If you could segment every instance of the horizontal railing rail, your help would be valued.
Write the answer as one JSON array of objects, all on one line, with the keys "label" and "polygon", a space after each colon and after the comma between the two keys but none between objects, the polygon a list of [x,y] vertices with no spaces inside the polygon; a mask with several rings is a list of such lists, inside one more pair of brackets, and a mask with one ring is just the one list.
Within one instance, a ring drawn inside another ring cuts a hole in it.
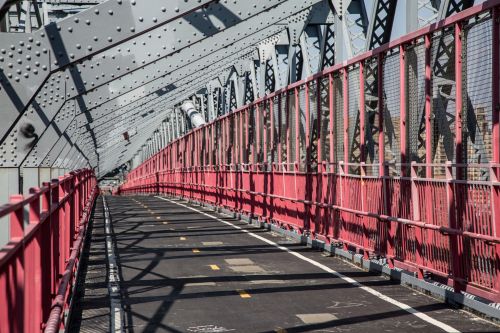
[{"label": "horizontal railing rail", "polygon": [[0,332],[57,332],[64,327],[64,315],[68,307],[78,261],[93,204],[98,191],[94,174],[92,170],[79,170],[44,184],[42,188],[30,188],[30,195],[25,198],[21,195],[12,195],[9,203],[0,207],[0,223],[10,223],[9,241],[0,251]]},{"label": "horizontal railing rail", "polygon": [[491,0],[424,28],[260,98],[177,139],[129,173],[118,193],[166,194],[205,202],[250,215],[329,243],[340,244],[369,258],[374,256],[386,259],[390,267],[398,267],[412,271],[421,279],[429,276],[454,288],[500,302],[500,47],[500,0]]}]

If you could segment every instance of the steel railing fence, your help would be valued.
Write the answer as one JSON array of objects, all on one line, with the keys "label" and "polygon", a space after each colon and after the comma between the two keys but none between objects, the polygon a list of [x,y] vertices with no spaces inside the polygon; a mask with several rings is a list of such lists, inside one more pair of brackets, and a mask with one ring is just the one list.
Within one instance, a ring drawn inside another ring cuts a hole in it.
[{"label": "steel railing fence", "polygon": [[257,217],[327,242],[342,243],[346,249],[356,250],[367,258],[374,256],[387,258],[388,264],[415,272],[420,279],[428,276],[454,287],[455,291],[465,291],[500,302],[500,127],[499,123],[500,57],[500,1],[494,0],[471,8],[266,96],[181,137],[129,173],[120,193],[163,193],[207,202]]},{"label": "steel railing fence", "polygon": [[49,183],[44,183],[43,187],[30,189],[30,195],[25,198],[21,195],[12,195],[9,203],[0,208],[0,218],[5,217],[10,224],[9,243],[0,250],[0,332],[57,332],[65,326],[63,320],[70,301],[69,295],[74,282],[80,251],[82,247],[91,210],[98,191],[94,174],[92,170],[78,170]]}]

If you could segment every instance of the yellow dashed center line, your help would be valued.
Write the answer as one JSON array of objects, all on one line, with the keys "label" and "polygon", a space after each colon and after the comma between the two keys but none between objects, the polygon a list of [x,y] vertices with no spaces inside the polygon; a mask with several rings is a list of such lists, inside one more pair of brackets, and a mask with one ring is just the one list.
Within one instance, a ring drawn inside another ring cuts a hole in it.
[{"label": "yellow dashed center line", "polygon": [[198,249],[192,249],[192,252],[195,253],[200,253],[200,250]]},{"label": "yellow dashed center line", "polygon": [[211,264],[213,265],[209,265],[212,270],[220,270],[220,269],[217,265]]},{"label": "yellow dashed center line", "polygon": [[244,290],[237,290],[237,291],[239,294],[241,298],[251,298],[251,295],[247,292]]}]

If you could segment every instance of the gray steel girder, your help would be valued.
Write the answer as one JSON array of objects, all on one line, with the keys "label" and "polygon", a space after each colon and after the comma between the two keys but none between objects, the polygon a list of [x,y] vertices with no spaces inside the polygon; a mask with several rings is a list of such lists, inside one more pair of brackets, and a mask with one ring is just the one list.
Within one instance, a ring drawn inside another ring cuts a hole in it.
[{"label": "gray steel girder", "polygon": [[[208,72],[210,72],[213,76],[213,70],[212,72],[210,68],[208,68]],[[135,109],[135,105],[134,108],[132,109]],[[158,106],[157,103],[156,106]],[[179,86],[181,86],[180,84]]]},{"label": "gray steel girder", "polygon": [[[50,24],[35,32],[28,34],[4,33],[0,34],[0,97],[0,107],[5,111],[5,121],[0,124],[0,136],[2,140],[14,122],[25,110],[28,103],[51,73],[63,68],[72,63],[87,59],[115,46],[140,34],[157,29],[180,16],[215,1],[197,1],[171,0],[166,9],[164,0],[110,0],[59,22]],[[84,85],[75,74],[74,79],[80,84]],[[220,12],[219,16],[226,13]]]},{"label": "gray steel girder", "polygon": [[[77,96],[98,85],[100,81],[113,80],[125,73],[157,58],[170,53],[191,43],[191,39],[196,40],[201,39],[208,35],[213,34],[207,31],[201,34],[195,30],[200,26],[207,26],[203,29],[218,31],[242,20],[244,16],[250,16],[269,7],[269,3],[262,0],[262,8],[254,8],[248,4],[239,7],[249,10],[240,13],[241,18],[234,15],[226,15],[218,19],[228,8],[217,4],[207,7],[199,11],[191,11],[185,16],[178,18],[170,23],[154,29],[131,40],[126,41],[123,45],[104,51],[98,59],[92,58],[89,65],[86,61],[80,65],[66,67],[63,73],[55,73],[44,86],[26,113],[26,120],[38,131],[42,131],[48,124],[65,98],[77,97],[80,109],[84,109],[98,101],[87,101]],[[10,142],[4,142],[4,147],[12,144],[14,138],[21,147],[32,142],[33,138],[24,138],[17,134],[17,128],[12,128]],[[174,41],[157,46],[166,54],[156,53],[152,56],[150,46],[160,44],[150,41],[147,45],[146,40],[158,37]],[[23,151],[22,149],[16,156],[4,156],[5,162],[19,166]],[[199,20],[204,15],[211,20],[211,24],[205,24]],[[177,30],[181,31],[179,36],[190,36],[187,32],[191,32],[192,37],[174,39],[177,35]],[[78,14],[70,19],[80,21]],[[279,4],[280,0],[275,0],[274,2]],[[186,19],[190,24],[184,24]]]},{"label": "gray steel girder", "polygon": [[[78,102],[78,108],[81,108],[83,104],[85,106],[90,105],[98,103],[98,101],[105,99],[101,96],[95,96],[93,100],[91,99],[88,100],[83,103],[81,103],[80,99]],[[46,141],[50,141],[54,142],[54,137],[50,138],[51,135],[49,135],[49,138],[44,140],[45,141],[40,140],[40,146],[47,147],[51,147],[54,145],[49,143]],[[34,156],[32,159],[27,161],[26,165],[30,165],[30,166],[37,163],[36,161],[37,161],[41,160],[40,156]],[[112,83],[116,83],[115,87],[114,87],[110,89],[120,89],[116,86],[120,83],[120,79],[117,80]],[[155,74],[150,74],[145,76],[146,78],[150,78],[151,77],[156,78]],[[104,67],[108,67],[103,65],[99,62],[98,61],[95,65],[97,67],[99,66]],[[42,155],[43,157],[44,152],[40,153],[40,148],[35,151],[39,152],[38,155]],[[143,80],[137,80],[136,78],[135,82],[136,82],[141,85],[142,81]],[[110,57],[104,57],[104,60],[109,59],[111,58],[113,61],[112,56]],[[144,67],[144,68],[140,70],[146,70],[146,67]],[[112,90],[111,93],[115,93],[115,92],[116,91]],[[71,114],[69,114],[68,117],[71,117]],[[93,97],[96,94],[92,94]],[[92,82],[89,83],[92,85]],[[77,71],[79,70],[73,69]],[[108,87],[108,91],[110,90]],[[110,98],[109,96],[106,98]],[[16,160],[13,162],[17,162]],[[117,95],[119,92],[116,93]],[[109,76],[112,77],[112,75]],[[76,87],[75,90],[77,90]],[[88,114],[88,112],[85,113]],[[93,72],[92,75],[94,74]],[[140,72],[139,75],[141,74]],[[51,103],[50,101],[49,104]],[[38,154],[33,154],[36,155]]]}]

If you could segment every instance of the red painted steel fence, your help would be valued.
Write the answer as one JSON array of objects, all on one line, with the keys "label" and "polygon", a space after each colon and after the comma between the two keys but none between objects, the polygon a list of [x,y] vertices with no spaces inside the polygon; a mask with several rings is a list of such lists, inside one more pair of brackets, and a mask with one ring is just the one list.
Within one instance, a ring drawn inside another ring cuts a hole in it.
[{"label": "red painted steel fence", "polygon": [[93,172],[89,170],[82,170],[73,172],[50,183],[45,183],[42,188],[31,188],[31,195],[25,198],[21,195],[12,195],[9,204],[0,207],[0,218],[4,217],[8,219],[10,224],[10,242],[0,250],[0,332],[58,332],[61,327],[64,313],[68,306],[68,299],[74,280],[80,251],[82,247],[88,220],[97,193],[96,180]]},{"label": "red painted steel fence", "polygon": [[427,275],[452,286],[458,291],[466,291],[500,302],[500,137],[499,115],[500,65],[500,0],[486,2],[310,77],[264,97],[187,134],[173,142],[130,173],[120,193],[161,193],[195,199],[249,214],[328,242],[342,243],[344,247],[363,253],[365,257],[378,256],[387,258],[389,264],[416,272],[420,279]]}]

